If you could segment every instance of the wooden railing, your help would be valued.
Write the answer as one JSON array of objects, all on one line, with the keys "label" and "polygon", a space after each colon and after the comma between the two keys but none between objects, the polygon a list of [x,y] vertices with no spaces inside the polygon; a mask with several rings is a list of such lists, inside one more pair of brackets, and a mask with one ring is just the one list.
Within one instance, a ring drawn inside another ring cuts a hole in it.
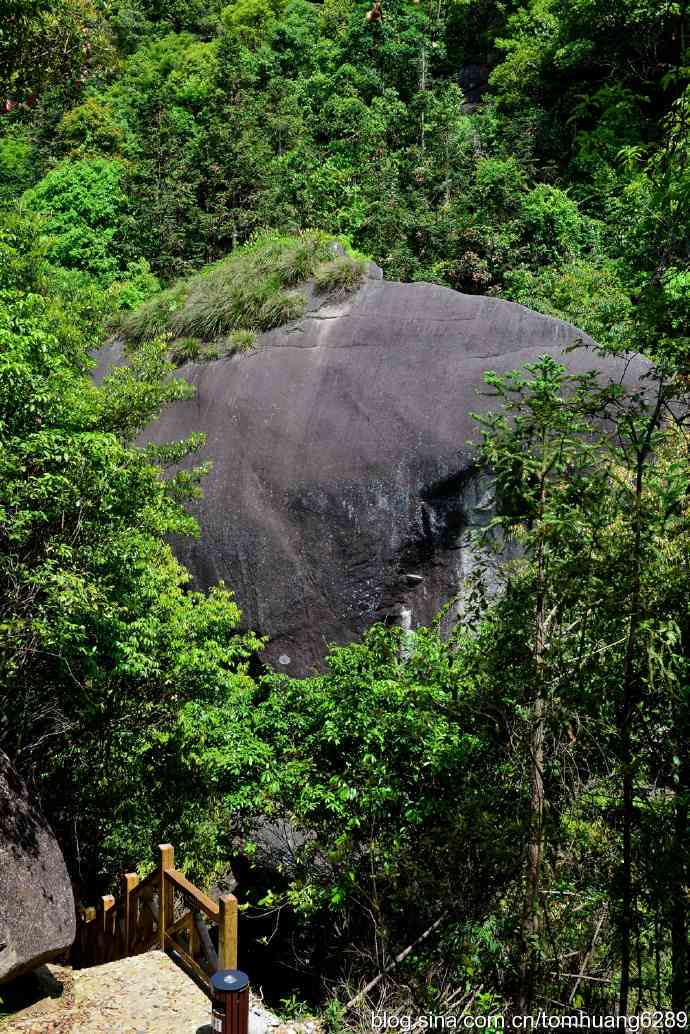
[{"label": "wooden railing", "polygon": [[171,955],[202,987],[210,995],[210,976],[218,969],[237,969],[238,907],[234,894],[222,895],[216,903],[174,868],[174,849],[170,844],[159,845],[159,866],[142,882],[134,872],[122,877],[122,894],[118,901],[111,895],[103,896],[97,908],[80,908],[73,957],[75,969],[91,966],[142,953],[157,947]]}]

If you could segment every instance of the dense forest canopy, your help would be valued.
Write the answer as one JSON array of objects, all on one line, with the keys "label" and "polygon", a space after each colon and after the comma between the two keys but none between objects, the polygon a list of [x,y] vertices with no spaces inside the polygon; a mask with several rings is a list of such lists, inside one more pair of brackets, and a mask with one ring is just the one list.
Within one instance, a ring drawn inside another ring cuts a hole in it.
[{"label": "dense forest canopy", "polygon": [[[158,841],[173,840],[191,875],[208,885],[235,859],[248,912],[258,920],[250,962],[286,994],[325,1007],[329,1024],[367,1030],[365,1013],[341,1004],[439,917],[438,931],[379,986],[380,1003],[406,1013],[463,1004],[474,1013],[685,1010],[690,997],[689,900],[690,463],[684,418],[690,338],[690,75],[688,3],[654,0],[386,0],[378,7],[361,0],[5,0],[0,41],[0,730],[1,746],[31,782],[60,838],[73,876],[89,895],[149,857]],[[477,425],[478,452],[495,475],[497,514],[484,535],[486,549],[517,541],[498,593],[488,594],[478,569],[464,621],[447,640],[435,626],[412,633],[375,626],[361,642],[332,650],[324,673],[296,681],[252,666],[258,637],[238,631],[240,613],[228,587],[191,593],[168,536],[196,533],[184,501],[203,489],[203,467],[168,473],[202,441],[138,448],[137,435],[165,404],[192,391],[170,370],[207,347],[205,323],[188,321],[174,353],[168,335],[195,283],[237,283],[228,350],[247,348],[254,333],[290,316],[289,286],[305,274],[356,287],[364,255],[382,265],[386,278],[423,280],[518,302],[573,322],[608,349],[640,351],[653,363],[645,393],[603,387],[546,359],[509,378],[489,377],[496,413]],[[252,832],[266,820],[310,832],[285,872],[266,872]],[[131,365],[92,385],[92,353],[116,326],[131,340]],[[336,237],[346,255],[335,270],[323,248]],[[263,292],[245,292],[235,270],[259,277]]]}]

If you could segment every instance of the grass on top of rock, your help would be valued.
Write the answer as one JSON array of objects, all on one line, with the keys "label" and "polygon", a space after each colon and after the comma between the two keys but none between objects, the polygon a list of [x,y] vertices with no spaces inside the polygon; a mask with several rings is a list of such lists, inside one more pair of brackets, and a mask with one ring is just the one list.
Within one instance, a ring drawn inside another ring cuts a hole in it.
[{"label": "grass on top of rock", "polygon": [[[219,357],[203,348],[202,343],[227,339],[223,355],[250,348],[255,333],[272,329],[299,317],[305,309],[307,298],[297,287],[313,277],[318,292],[354,290],[363,279],[365,266],[361,258],[351,254],[334,256],[334,238],[320,232],[310,231],[294,236],[263,235],[186,280],[175,283],[134,310],[119,315],[117,328],[129,342],[135,344],[165,334],[185,344],[177,361]],[[198,346],[188,347],[190,342],[198,342]]]},{"label": "grass on top of rock", "polygon": [[323,263],[315,271],[313,277],[316,290],[320,293],[334,292],[345,293],[355,290],[361,284],[365,274],[365,265],[364,261],[353,256],[344,255]]},{"label": "grass on top of rock", "polygon": [[216,339],[211,343],[207,343],[196,337],[190,337],[178,338],[173,342],[169,351],[169,356],[174,365],[181,366],[190,362],[198,362],[211,361],[248,351],[252,348],[256,337],[255,331],[237,330],[224,337]]}]

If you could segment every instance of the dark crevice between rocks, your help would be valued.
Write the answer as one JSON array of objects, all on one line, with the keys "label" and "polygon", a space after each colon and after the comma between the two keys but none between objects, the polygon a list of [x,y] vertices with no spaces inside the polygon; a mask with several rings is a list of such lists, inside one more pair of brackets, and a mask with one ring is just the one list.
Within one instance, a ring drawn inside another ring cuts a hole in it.
[{"label": "dark crevice between rocks", "polygon": [[404,545],[392,562],[392,574],[376,613],[376,619],[391,624],[400,624],[405,610],[409,611],[413,627],[433,619],[434,599],[452,597],[457,587],[453,583],[453,574],[450,556],[461,547],[461,538],[471,524],[467,511],[467,488],[479,471],[474,464],[431,483],[420,491],[416,534]]}]

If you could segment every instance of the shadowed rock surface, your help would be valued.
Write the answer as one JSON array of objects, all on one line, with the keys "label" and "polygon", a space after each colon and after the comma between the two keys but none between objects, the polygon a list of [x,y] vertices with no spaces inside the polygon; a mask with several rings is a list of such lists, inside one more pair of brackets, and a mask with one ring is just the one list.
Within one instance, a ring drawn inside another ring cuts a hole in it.
[{"label": "shadowed rock surface", "polygon": [[[253,352],[205,364],[188,364],[180,373],[197,387],[197,399],[172,405],[146,436],[157,441],[176,440],[200,430],[208,436],[202,456],[215,464],[195,509],[201,528],[201,541],[174,543],[178,556],[192,570],[197,586],[207,587],[222,579],[234,589],[247,626],[271,637],[266,656],[281,669],[300,676],[321,662],[329,641],[349,642],[377,619],[426,623],[457,590],[475,560],[469,542],[469,529],[487,519],[487,480],[476,476],[468,440],[477,436],[471,412],[490,409],[492,401],[478,396],[486,370],[509,371],[548,352],[574,370],[601,369],[604,375],[635,380],[646,367],[639,359],[627,365],[581,349],[564,357],[563,350],[580,340],[592,345],[591,339],[566,323],[501,300],[464,295],[436,285],[383,282],[375,266],[359,292],[343,300],[321,302],[313,296],[303,318],[260,337]],[[120,359],[116,345],[101,355],[101,366]]]},{"label": "shadowed rock surface", "polygon": [[75,909],[72,889],[61,851],[47,822],[31,803],[25,786],[13,769],[6,755],[0,752],[0,984],[12,979],[55,957],[71,946],[75,936]]}]

